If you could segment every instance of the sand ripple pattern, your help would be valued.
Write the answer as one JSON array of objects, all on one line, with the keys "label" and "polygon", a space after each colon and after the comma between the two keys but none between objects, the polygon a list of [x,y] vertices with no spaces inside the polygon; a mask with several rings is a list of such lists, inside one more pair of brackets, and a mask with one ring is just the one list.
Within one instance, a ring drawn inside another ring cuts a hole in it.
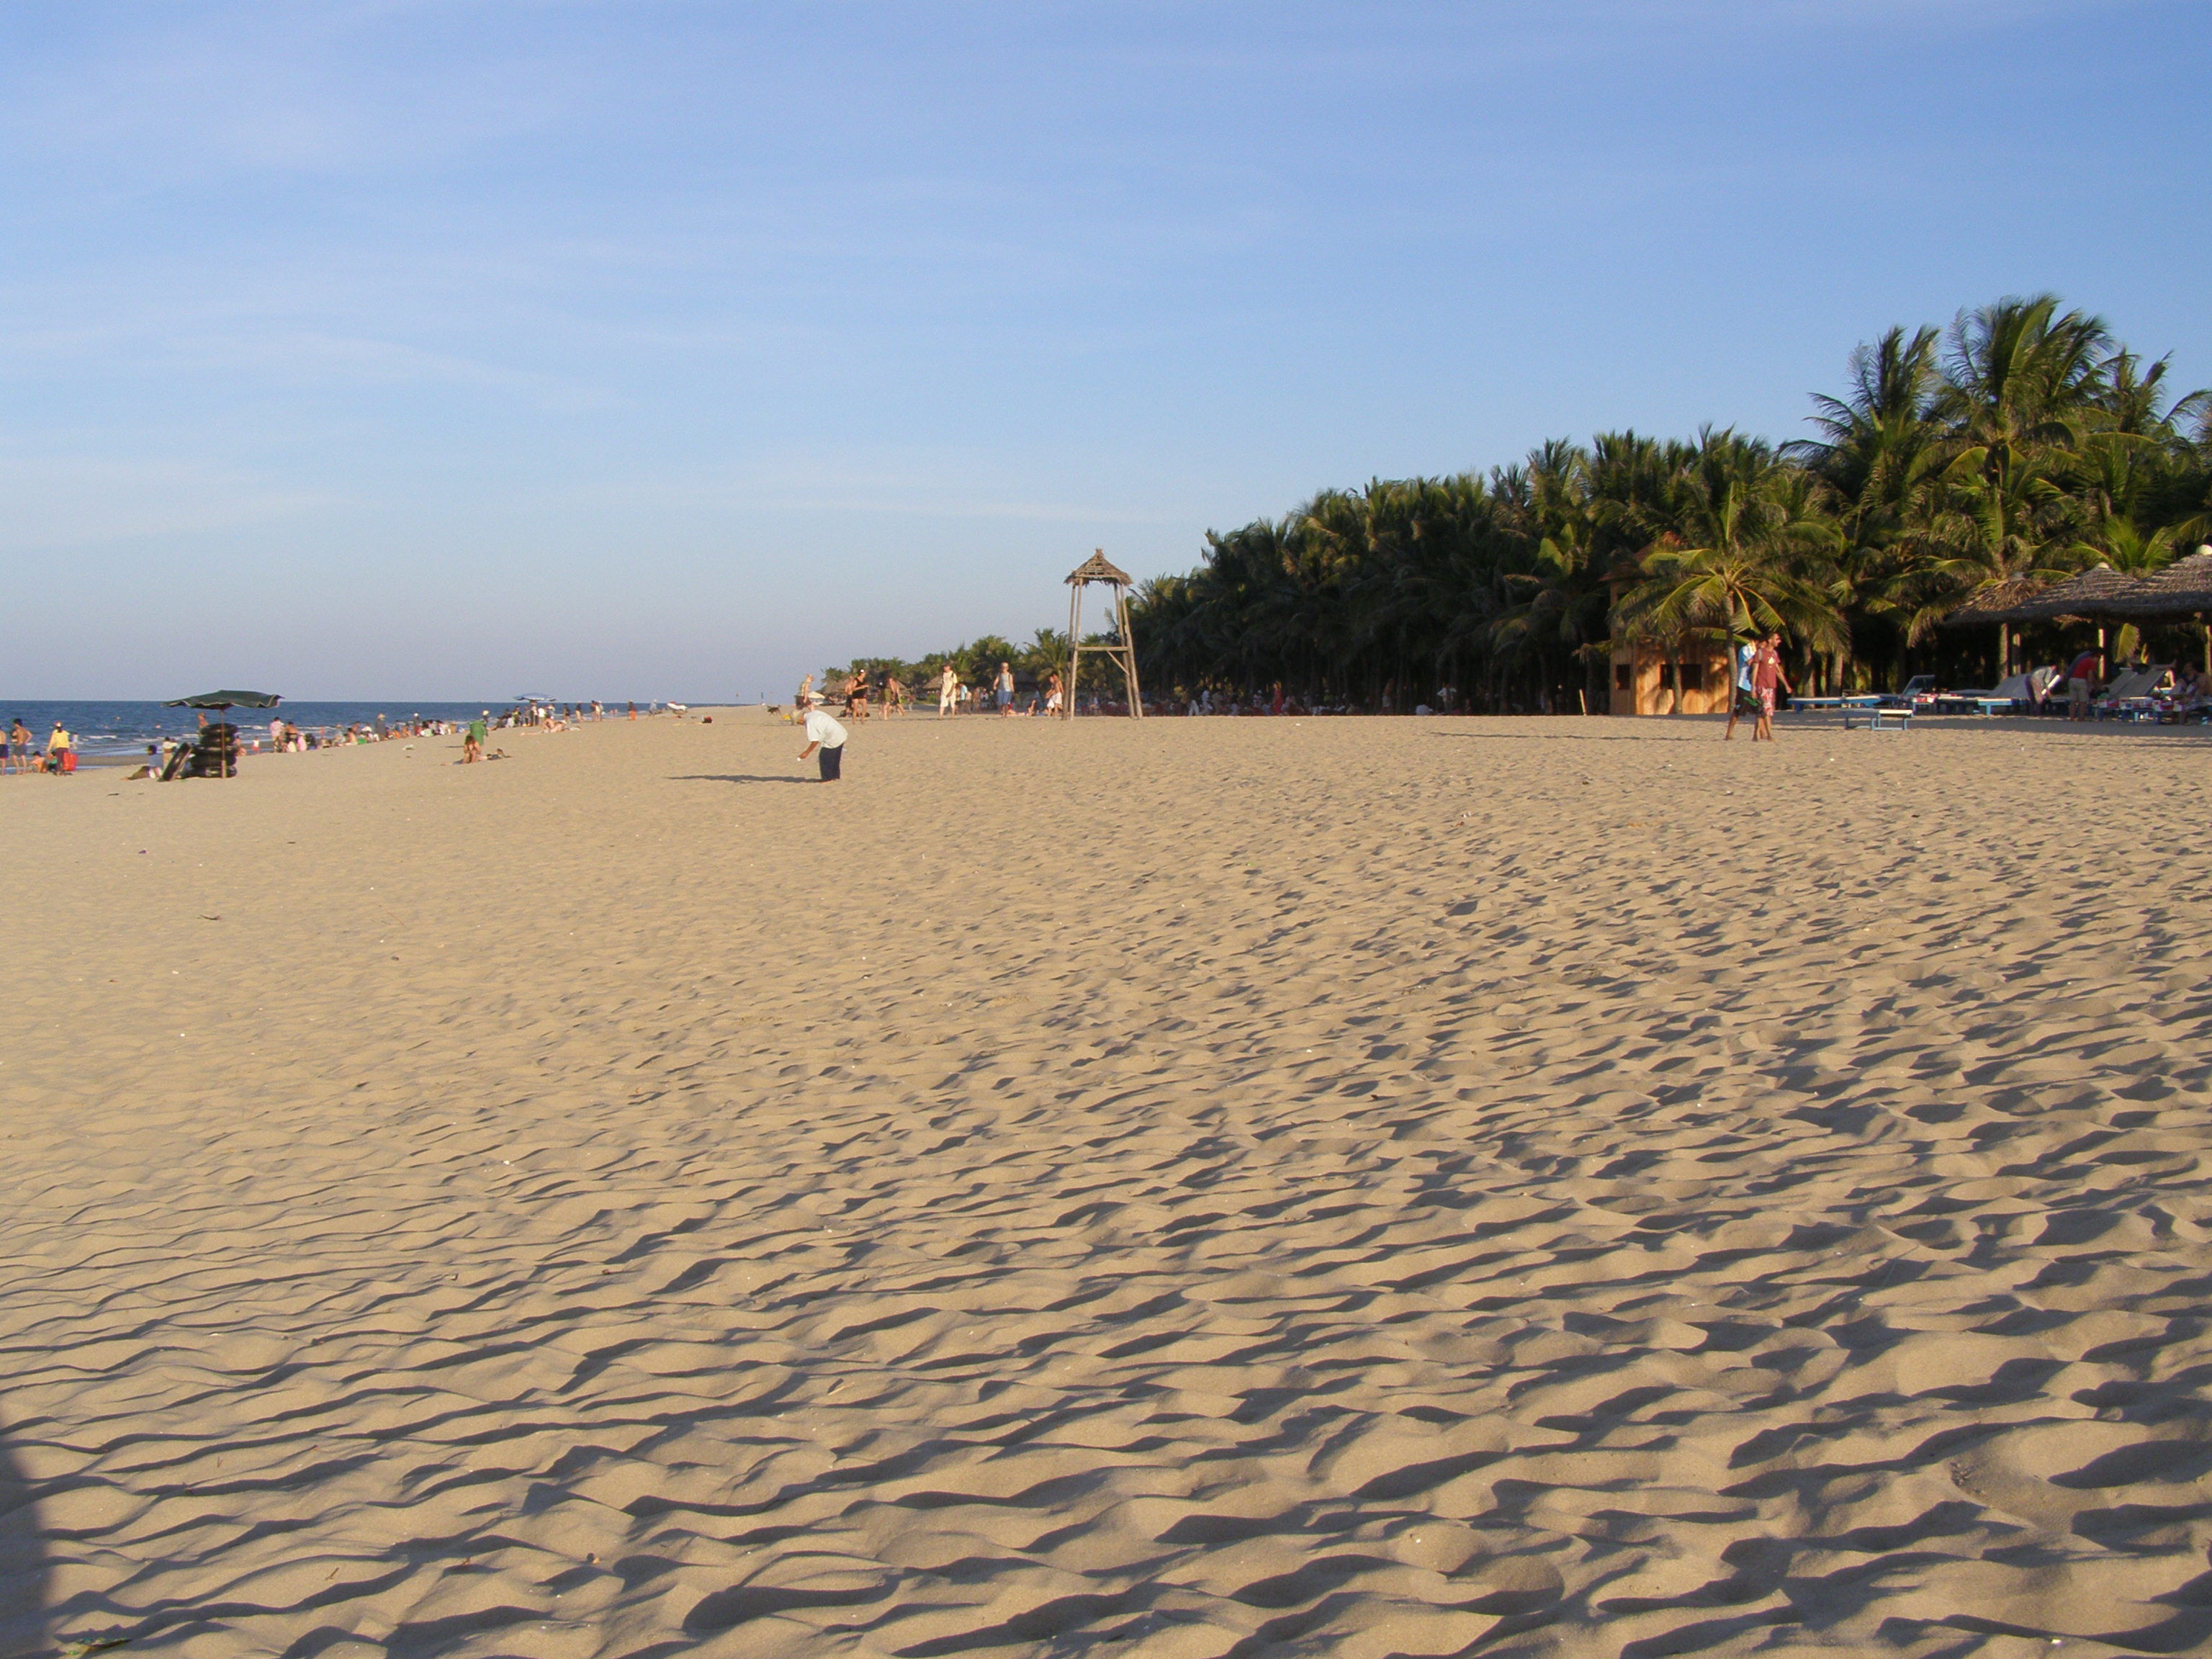
[{"label": "sand ripple pattern", "polygon": [[1666,722],[1237,721],[866,727],[838,790],[790,787],[790,733],[743,716],[520,740],[511,762],[464,772],[430,745],[266,762],[232,787],[0,787],[19,868],[68,870],[97,904],[5,920],[4,1257],[0,1494],[0,1656],[108,1632],[177,1659],[561,1659],[1515,1655],[2197,1653],[2212,1644],[2209,922],[2207,743],[2192,733],[1794,732],[1767,753]]}]

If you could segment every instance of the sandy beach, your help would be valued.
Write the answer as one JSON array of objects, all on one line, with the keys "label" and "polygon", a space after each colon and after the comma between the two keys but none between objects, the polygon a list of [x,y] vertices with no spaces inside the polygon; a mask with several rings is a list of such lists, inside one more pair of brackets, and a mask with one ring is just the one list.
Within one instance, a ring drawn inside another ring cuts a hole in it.
[{"label": "sandy beach", "polygon": [[870,721],[835,787],[803,783],[797,733],[757,710],[499,737],[510,759],[461,768],[458,738],[249,760],[238,780],[152,786],[105,774],[0,781],[14,896],[0,920],[0,1659],[107,1635],[174,1659],[1236,1656],[2178,1654],[2212,1644],[2212,1229],[2208,735],[1990,720],[1893,733],[1791,728],[1758,750],[1699,720]]}]

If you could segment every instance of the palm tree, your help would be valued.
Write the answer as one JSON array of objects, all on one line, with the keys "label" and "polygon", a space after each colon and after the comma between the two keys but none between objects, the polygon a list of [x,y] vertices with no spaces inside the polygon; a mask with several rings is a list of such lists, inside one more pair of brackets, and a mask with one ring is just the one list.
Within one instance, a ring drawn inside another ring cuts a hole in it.
[{"label": "palm tree", "polygon": [[1688,501],[1676,527],[1665,532],[1640,561],[1639,579],[1614,607],[1615,630],[1622,638],[1654,641],[1668,652],[1674,688],[1671,711],[1680,712],[1682,649],[1694,641],[1741,641],[1778,632],[1791,635],[1814,651],[1836,651],[1845,637],[1830,568],[1841,539],[1835,522],[1820,512],[1808,483],[1762,442],[1708,428],[1685,479]]},{"label": "palm tree", "polygon": [[[1853,352],[1842,390],[1814,399],[1814,438],[1778,449],[1718,429],[1686,442],[1624,431],[1545,444],[1512,466],[1323,491],[1282,516],[1207,535],[1197,568],[1146,582],[1133,598],[1140,660],[1153,683],[1248,690],[1278,679],[1310,699],[1401,702],[1433,675],[1466,688],[1486,708],[1541,706],[1588,673],[1608,633],[1663,641],[1680,696],[1680,653],[1691,641],[1783,629],[1840,676],[1851,656],[1901,658],[1948,610],[1990,586],[2029,587],[2092,559],[2143,567],[2212,531],[2212,392],[2174,396],[2166,359],[2145,360],[2116,343],[2100,319],[2039,294],[1960,313],[1948,329],[1894,327]],[[1057,648],[1042,635],[1020,653],[1034,665]],[[953,655],[1000,654],[1005,642],[985,639]]]},{"label": "palm tree", "polygon": [[1553,656],[1580,664],[1586,700],[1598,642],[1604,635],[1607,597],[1604,568],[1595,551],[1596,527],[1590,496],[1590,455],[1577,447],[1555,441],[1532,451],[1524,465],[1495,473],[1492,490],[1503,565],[1493,585],[1500,601],[1487,624],[1469,615],[1456,625],[1509,662],[1531,660],[1541,678],[1552,680]]},{"label": "palm tree", "polygon": [[1936,413],[1950,425],[1960,461],[1979,469],[1992,481],[2004,474],[2017,459],[2074,449],[2109,381],[2110,331],[2100,319],[2075,311],[2059,312],[2057,297],[2048,294],[2010,299],[1959,314],[1946,337],[1943,384],[1936,398]]},{"label": "palm tree", "polygon": [[2178,555],[2182,543],[2183,526],[2167,526],[2147,533],[2125,517],[2106,518],[2069,550],[2081,564],[2102,563],[2130,575],[2147,575],[2171,562]]},{"label": "palm tree", "polygon": [[[1938,359],[1940,331],[1927,326],[1911,333],[1893,326],[1873,343],[1856,347],[1848,362],[1850,388],[1843,398],[1819,395],[1814,398],[1819,439],[1786,446],[1784,453],[1802,461],[1820,482],[1844,539],[1836,568],[1845,615],[1869,625],[1894,608],[1889,602],[1899,585],[1911,578],[1916,550],[1910,531],[1925,518],[1931,489],[1948,460],[1944,428],[1935,413],[1936,397],[1942,384]],[[1831,671],[1840,684],[1847,661],[1861,650],[1856,629],[1832,659]]]}]

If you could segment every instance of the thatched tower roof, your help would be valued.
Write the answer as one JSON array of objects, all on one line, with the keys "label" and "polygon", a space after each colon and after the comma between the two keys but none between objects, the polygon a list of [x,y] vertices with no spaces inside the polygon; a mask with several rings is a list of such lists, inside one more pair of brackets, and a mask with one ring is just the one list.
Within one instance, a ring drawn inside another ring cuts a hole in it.
[{"label": "thatched tower roof", "polygon": [[1096,550],[1092,557],[1070,574],[1066,580],[1068,585],[1073,586],[1095,581],[1110,582],[1126,586],[1132,585],[1132,577],[1105,559],[1102,550]]}]

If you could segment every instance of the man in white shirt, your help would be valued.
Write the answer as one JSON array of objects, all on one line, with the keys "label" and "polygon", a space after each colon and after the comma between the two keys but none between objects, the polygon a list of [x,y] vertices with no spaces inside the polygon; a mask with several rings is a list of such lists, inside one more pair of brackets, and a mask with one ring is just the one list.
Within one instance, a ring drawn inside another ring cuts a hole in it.
[{"label": "man in white shirt", "polygon": [[840,780],[842,750],[848,735],[846,728],[821,708],[808,708],[804,715],[807,743],[798,757],[802,761],[818,751],[821,781],[835,781]]}]

